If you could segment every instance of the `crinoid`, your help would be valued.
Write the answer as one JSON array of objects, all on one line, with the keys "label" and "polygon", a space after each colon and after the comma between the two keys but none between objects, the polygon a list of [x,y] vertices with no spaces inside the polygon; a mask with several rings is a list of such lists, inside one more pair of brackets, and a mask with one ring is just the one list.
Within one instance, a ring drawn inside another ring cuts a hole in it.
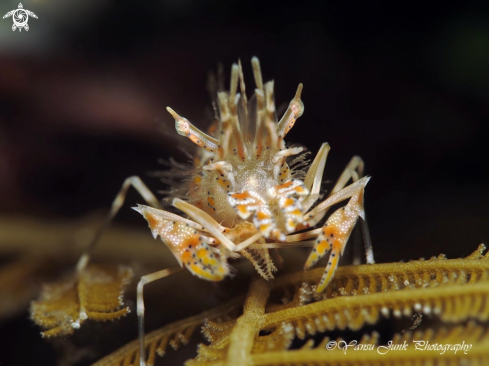
[{"label": "crinoid", "polygon": [[91,265],[76,276],[70,276],[61,281],[44,286],[40,299],[31,303],[30,311],[32,319],[46,330],[41,333],[43,337],[52,337],[68,335],[80,327],[83,322],[88,319],[99,321],[105,321],[117,319],[129,313],[129,307],[121,308],[123,304],[122,299],[123,292],[132,277],[132,270],[124,267],[100,266]]},{"label": "crinoid", "polygon": [[[199,345],[196,358],[186,361],[186,366],[295,365],[443,365],[468,364],[487,365],[489,358],[489,254],[484,254],[485,246],[481,245],[474,253],[463,259],[446,259],[444,255],[425,260],[396,263],[350,266],[340,267],[326,291],[319,295],[314,288],[322,273],[321,269],[284,275],[272,281],[257,279],[251,284],[246,297],[240,297],[201,314],[168,325],[147,335],[148,363],[154,364],[156,354],[163,355],[169,343],[175,349],[188,342],[195,329],[202,325],[202,332],[208,343]],[[97,362],[92,366],[116,366],[137,364],[139,354],[137,339]]]}]

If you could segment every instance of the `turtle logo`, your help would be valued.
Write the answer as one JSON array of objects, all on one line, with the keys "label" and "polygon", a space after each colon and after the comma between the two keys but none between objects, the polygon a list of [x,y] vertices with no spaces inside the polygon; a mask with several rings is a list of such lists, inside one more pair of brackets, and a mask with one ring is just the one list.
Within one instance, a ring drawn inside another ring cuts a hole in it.
[{"label": "turtle logo", "polygon": [[13,23],[12,30],[14,31],[18,28],[20,33],[23,27],[27,32],[29,30],[28,21],[29,16],[30,16],[37,19],[38,17],[33,12],[23,9],[23,5],[19,2],[18,9],[13,10],[4,15],[3,18],[4,19],[11,16],[13,17]]}]

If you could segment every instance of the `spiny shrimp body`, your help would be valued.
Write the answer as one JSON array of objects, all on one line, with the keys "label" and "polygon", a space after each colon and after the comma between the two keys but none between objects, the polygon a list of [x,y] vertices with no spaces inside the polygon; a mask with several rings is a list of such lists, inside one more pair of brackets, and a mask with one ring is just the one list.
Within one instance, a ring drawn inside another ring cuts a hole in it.
[{"label": "spiny shrimp body", "polygon": [[[201,278],[213,281],[221,280],[230,272],[225,259],[232,252],[238,252],[250,259],[250,245],[269,242],[290,243],[315,237],[314,246],[304,268],[309,268],[331,250],[330,262],[316,291],[322,292],[331,279],[336,269],[338,260],[359,217],[364,218],[363,203],[363,191],[369,177],[361,178],[363,163],[357,156],[352,160],[328,198],[311,210],[319,195],[323,172],[329,148],[325,143],[310,166],[305,158],[302,147],[287,148],[284,138],[304,111],[304,106],[301,100],[302,83],[298,88],[283,117],[277,121],[274,99],[274,81],[263,83],[258,58],[253,58],[252,63],[256,88],[251,100],[247,101],[241,63],[232,66],[230,90],[217,92],[218,128],[212,127],[213,133],[206,134],[168,107],[168,111],[175,119],[176,130],[201,148],[196,157],[197,170],[187,187],[188,193],[183,197],[173,199],[173,205],[188,215],[190,219],[168,220],[168,212],[141,205],[136,209],[147,219],[154,236],[158,235],[172,251],[180,264]],[[314,226],[323,218],[328,208],[336,203],[349,198],[349,203],[331,215],[322,228],[291,234]],[[266,254],[260,254],[265,261],[271,261],[266,248]],[[355,182],[344,188],[350,177]],[[273,277],[270,272],[261,274],[267,278]],[[298,155],[289,163],[288,157]]]}]

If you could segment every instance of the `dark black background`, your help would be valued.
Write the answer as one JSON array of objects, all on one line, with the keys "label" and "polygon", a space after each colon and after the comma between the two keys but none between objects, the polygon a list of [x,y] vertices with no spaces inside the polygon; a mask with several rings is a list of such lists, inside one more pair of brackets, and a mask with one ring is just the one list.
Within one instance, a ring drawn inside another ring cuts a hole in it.
[{"label": "dark black background", "polygon": [[[302,143],[315,153],[324,141],[332,146],[325,172],[326,179],[334,182],[351,157],[358,153],[366,162],[366,174],[373,176],[367,187],[366,206],[377,262],[398,261],[446,253],[450,257],[466,256],[489,239],[489,177],[487,145],[489,134],[489,7],[487,1],[433,2],[354,1],[290,2],[199,1],[23,1],[24,7],[36,13],[40,19],[29,19],[30,32],[11,32],[11,19],[0,21],[0,211],[2,215],[29,215],[55,219],[77,218],[96,209],[108,208],[125,177],[139,174],[155,192],[162,187],[158,180],[146,174],[162,168],[156,160],[172,156],[181,161],[188,160],[177,148],[182,138],[174,132],[173,121],[164,108],[169,105],[203,129],[211,122],[206,110],[211,103],[206,88],[207,73],[222,61],[228,77],[232,63],[241,58],[249,91],[252,84],[250,58],[259,56],[265,80],[275,79],[277,105],[290,102],[299,81],[304,84],[303,97],[305,112],[288,136],[288,141]],[[134,193],[117,221],[146,227],[129,207],[142,200]],[[4,1],[0,7],[4,13],[17,7],[16,1]]]}]

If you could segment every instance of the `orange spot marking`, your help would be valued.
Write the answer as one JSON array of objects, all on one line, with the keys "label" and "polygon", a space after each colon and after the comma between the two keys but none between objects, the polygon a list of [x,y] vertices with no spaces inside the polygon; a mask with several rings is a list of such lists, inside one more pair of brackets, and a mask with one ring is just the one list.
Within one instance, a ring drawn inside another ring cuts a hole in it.
[{"label": "orange spot marking", "polygon": [[196,136],[192,134],[189,137],[190,140],[199,146],[203,146],[204,145],[202,141]]},{"label": "orange spot marking", "polygon": [[147,211],[144,215],[144,216],[148,223],[151,229],[153,229],[157,226],[159,221],[154,217],[155,216],[149,213]]},{"label": "orange spot marking", "polygon": [[209,135],[213,136],[216,131],[217,133],[217,130],[219,126],[219,125],[218,121],[214,121],[211,125],[207,131]]},{"label": "orange spot marking", "polygon": [[242,161],[243,159],[243,162],[246,156],[245,155],[244,149],[241,147],[240,149],[239,147],[238,154]]},{"label": "orange spot marking", "polygon": [[265,220],[270,218],[270,216],[266,213],[262,211],[258,211],[257,214],[257,219],[261,221]]},{"label": "orange spot marking", "polygon": [[329,264],[326,268],[325,272],[316,290],[317,293],[324,291],[324,290],[330,282],[333,277],[338,265],[339,254],[340,253],[336,252],[334,257],[329,259],[331,264]]},{"label": "orange spot marking", "polygon": [[192,265],[187,265],[187,267],[192,273],[201,278],[211,281],[218,281],[222,280],[225,276],[225,272],[224,268],[220,267],[217,272],[215,270],[213,274],[205,270],[201,267],[197,265],[191,264]]},{"label": "orange spot marking", "polygon": [[337,238],[339,235],[337,228],[332,226],[333,225],[329,225],[325,230],[324,235],[328,237],[329,238],[331,238],[331,234],[333,234],[333,238]]},{"label": "orange spot marking", "polygon": [[243,214],[247,214],[249,211],[246,205],[239,205],[236,207],[239,212]]},{"label": "orange spot marking", "polygon": [[301,210],[297,208],[296,210],[295,208],[295,210],[290,213],[295,216],[299,216],[302,215],[302,211]]},{"label": "orange spot marking", "polygon": [[276,187],[277,190],[281,189],[288,188],[293,184],[293,181],[291,180],[283,184]]},{"label": "orange spot marking", "polygon": [[250,198],[250,194],[247,192],[244,192],[240,193],[235,193],[230,196],[238,200],[244,200]]},{"label": "orange spot marking", "polygon": [[261,225],[260,226],[260,230],[262,231],[266,231],[270,228],[271,224],[263,224]]},{"label": "orange spot marking", "polygon": [[287,198],[284,203],[284,207],[286,207],[294,205],[295,201],[295,200],[291,198]]},{"label": "orange spot marking", "polygon": [[289,232],[294,230],[296,226],[296,222],[292,218],[288,218],[290,219],[287,219],[287,221],[286,225]]},{"label": "orange spot marking", "polygon": [[192,249],[195,245],[196,246],[200,244],[199,235],[193,235],[189,237],[186,240],[182,241],[180,245],[183,247],[181,248],[188,248],[189,246],[192,247],[188,249]]},{"label": "orange spot marking", "polygon": [[230,188],[230,184],[228,180],[224,181],[224,179],[219,179],[218,181],[219,185],[225,189]]},{"label": "orange spot marking", "polygon": [[261,139],[262,138],[258,139],[257,145],[257,149],[255,149],[255,155],[261,155],[263,149],[263,145]]},{"label": "orange spot marking", "polygon": [[182,263],[183,262],[191,260],[191,253],[188,251],[184,251],[181,256]]},{"label": "orange spot marking", "polygon": [[201,259],[202,259],[208,256],[207,250],[203,249],[199,249],[197,253],[197,257]]},{"label": "orange spot marking", "polygon": [[321,241],[318,245],[317,243],[317,248],[316,246],[317,251],[322,253],[329,249],[330,246],[328,242],[324,240],[325,241]]}]

